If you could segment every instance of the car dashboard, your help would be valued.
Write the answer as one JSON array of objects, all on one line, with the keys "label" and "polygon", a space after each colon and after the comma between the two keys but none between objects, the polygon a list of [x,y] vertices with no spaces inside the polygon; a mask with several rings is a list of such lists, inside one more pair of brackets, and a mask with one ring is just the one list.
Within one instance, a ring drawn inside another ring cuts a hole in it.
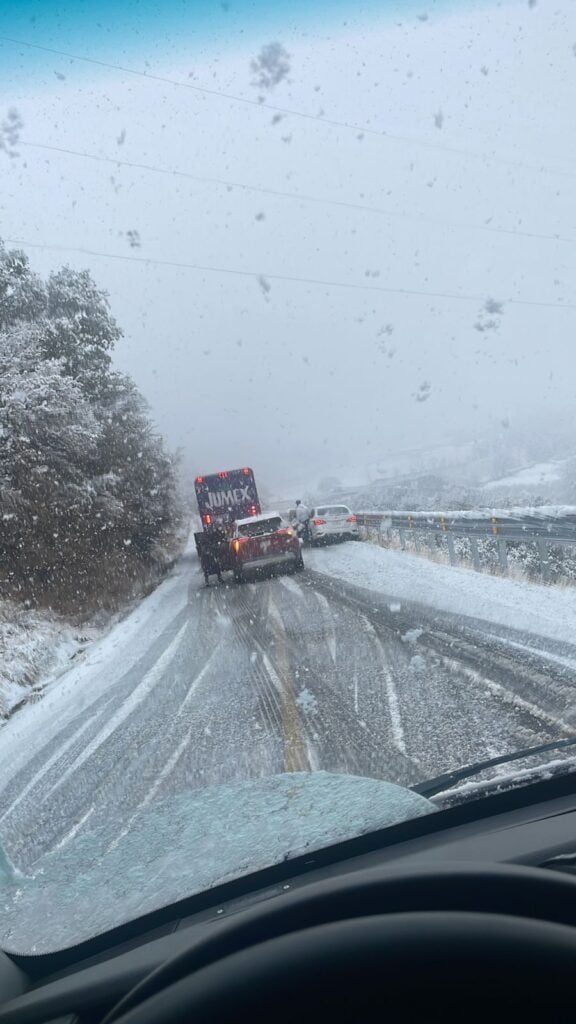
[{"label": "car dashboard", "polygon": [[[556,871],[564,876],[576,873],[576,787],[571,777],[536,784],[526,789],[485,798],[481,801],[449,809],[283,863],[248,878],[240,879],[138,920],[74,948],[39,957],[0,955],[0,1024],[99,1023],[126,994],[159,967],[209,937],[211,942],[232,922],[235,927],[255,913],[281,907],[287,910],[323,886],[385,882],[402,874],[414,878],[425,872],[449,892],[451,878],[468,871],[489,872],[496,867],[530,867],[547,879]],[[576,926],[576,917],[568,905],[564,925]]]}]

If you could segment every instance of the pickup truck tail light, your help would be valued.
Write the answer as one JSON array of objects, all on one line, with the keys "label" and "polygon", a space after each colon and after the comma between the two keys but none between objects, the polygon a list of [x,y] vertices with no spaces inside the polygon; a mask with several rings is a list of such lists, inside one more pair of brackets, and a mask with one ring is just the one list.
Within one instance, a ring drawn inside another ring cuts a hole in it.
[{"label": "pickup truck tail light", "polygon": [[326,525],[326,520],[321,518],[317,518],[313,520],[313,525],[317,526]]},{"label": "pickup truck tail light", "polygon": [[357,521],[357,516],[355,515],[353,515],[347,518],[347,522],[352,523],[356,523]]}]

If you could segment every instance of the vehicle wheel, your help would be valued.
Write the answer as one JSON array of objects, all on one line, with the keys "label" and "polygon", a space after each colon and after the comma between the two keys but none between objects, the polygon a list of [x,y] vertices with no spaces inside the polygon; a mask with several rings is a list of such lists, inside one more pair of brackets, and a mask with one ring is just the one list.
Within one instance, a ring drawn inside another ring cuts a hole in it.
[{"label": "vehicle wheel", "polygon": [[300,559],[297,559],[294,565],[294,571],[297,572],[303,571],[305,567],[304,562],[302,557],[298,558]]},{"label": "vehicle wheel", "polygon": [[240,584],[244,582],[244,575],[242,570],[241,569],[239,570],[235,569],[234,572],[234,579],[235,583]]}]

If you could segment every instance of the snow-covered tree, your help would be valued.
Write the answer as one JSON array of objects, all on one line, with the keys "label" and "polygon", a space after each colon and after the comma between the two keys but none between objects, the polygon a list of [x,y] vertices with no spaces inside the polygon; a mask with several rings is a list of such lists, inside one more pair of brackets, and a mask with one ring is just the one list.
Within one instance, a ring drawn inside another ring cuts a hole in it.
[{"label": "snow-covered tree", "polygon": [[0,330],[4,330],[21,322],[38,322],[44,314],[47,303],[46,290],[41,280],[31,272],[26,254],[17,250],[7,250],[0,239]]},{"label": "snow-covered tree", "polygon": [[98,395],[105,382],[111,363],[111,352],[115,343],[121,336],[121,332],[110,312],[106,294],[95,285],[88,271],[78,272],[65,267],[57,273],[50,275],[47,286],[47,301],[46,320],[42,333],[42,347],[45,358],[61,360],[65,372],[79,381],[89,395]]},{"label": "snow-covered tree", "polygon": [[109,310],[107,299],[86,272],[78,273],[67,268],[51,276],[46,287],[32,274],[24,254],[7,251],[0,242],[0,589],[29,601],[74,609],[110,603],[147,579],[174,556],[181,523],[175,464],[153,428],[145,402],[132,381],[111,369],[111,352],[120,332]]}]

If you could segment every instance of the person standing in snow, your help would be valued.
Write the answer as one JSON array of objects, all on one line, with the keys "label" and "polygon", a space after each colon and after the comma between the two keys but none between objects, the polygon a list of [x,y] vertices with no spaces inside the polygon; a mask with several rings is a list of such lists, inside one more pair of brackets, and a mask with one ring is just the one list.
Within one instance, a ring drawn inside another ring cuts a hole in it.
[{"label": "person standing in snow", "polygon": [[219,527],[215,526],[204,532],[202,536],[200,552],[201,567],[204,574],[206,584],[208,587],[210,575],[216,575],[219,582],[224,582],[221,574],[223,566],[223,550],[227,543],[225,534]]},{"label": "person standing in snow", "polygon": [[310,528],[309,530],[311,513],[309,508],[298,499],[295,503],[296,507],[296,526],[298,534],[306,541],[310,541]]}]

